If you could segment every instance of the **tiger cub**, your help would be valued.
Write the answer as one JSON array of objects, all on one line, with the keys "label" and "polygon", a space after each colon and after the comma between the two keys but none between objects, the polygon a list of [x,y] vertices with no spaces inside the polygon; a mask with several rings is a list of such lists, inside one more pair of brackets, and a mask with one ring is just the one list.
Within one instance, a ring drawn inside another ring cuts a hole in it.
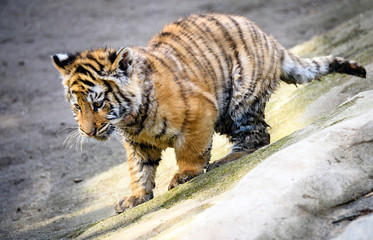
[{"label": "tiger cub", "polygon": [[[155,185],[155,173],[164,149],[171,147],[175,150],[179,171],[172,179],[168,188],[171,189],[204,172],[205,167],[208,171],[221,165],[239,158],[269,144],[270,138],[264,118],[264,108],[271,94],[276,88],[281,80],[287,83],[298,84],[306,83],[330,73],[344,73],[366,78],[366,72],[364,67],[339,57],[329,56],[303,59],[289,52],[271,36],[265,33],[251,21],[243,17],[219,14],[203,14],[185,17],[168,25],[158,34],[151,39],[146,47],[122,48],[118,50],[107,48],[88,50],[74,54],[57,54],[52,57],[55,66],[62,74],[66,97],[71,104],[81,134],[86,137],[101,140],[106,140],[115,129],[123,136],[124,147],[127,150],[132,192],[131,196],[124,197],[116,204],[115,209],[119,213],[153,198],[153,189]],[[214,132],[226,135],[233,144],[231,153],[209,165],[211,146]]]}]

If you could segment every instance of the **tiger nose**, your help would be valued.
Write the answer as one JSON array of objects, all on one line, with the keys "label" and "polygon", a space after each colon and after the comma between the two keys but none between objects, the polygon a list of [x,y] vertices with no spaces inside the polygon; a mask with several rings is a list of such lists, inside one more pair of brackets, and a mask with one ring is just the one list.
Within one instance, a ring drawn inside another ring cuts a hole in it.
[{"label": "tiger nose", "polygon": [[95,134],[96,130],[97,129],[93,128],[88,132],[89,131],[83,131],[85,130],[81,129],[85,134],[91,137]]}]

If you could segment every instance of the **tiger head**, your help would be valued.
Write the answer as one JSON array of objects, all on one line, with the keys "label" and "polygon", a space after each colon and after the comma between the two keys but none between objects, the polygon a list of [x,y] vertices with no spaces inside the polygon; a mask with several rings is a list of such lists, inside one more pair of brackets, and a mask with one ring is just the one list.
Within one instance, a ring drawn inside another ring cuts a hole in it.
[{"label": "tiger head", "polygon": [[134,110],[130,100],[135,96],[126,92],[126,86],[129,85],[132,68],[132,50],[129,48],[123,48],[118,51],[111,49],[100,49],[82,52],[74,54],[57,54],[51,57],[55,66],[61,73],[65,90],[66,99],[70,103],[81,134],[86,137],[92,137],[98,140],[106,140],[114,131],[116,123],[130,118]]}]

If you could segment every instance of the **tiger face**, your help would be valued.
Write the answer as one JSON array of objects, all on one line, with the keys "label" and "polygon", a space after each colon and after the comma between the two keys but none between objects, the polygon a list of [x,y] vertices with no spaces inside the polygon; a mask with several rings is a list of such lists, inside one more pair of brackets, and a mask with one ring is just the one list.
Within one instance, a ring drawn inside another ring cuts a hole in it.
[{"label": "tiger face", "polygon": [[98,140],[103,140],[107,139],[114,130],[114,125],[110,122],[110,118],[108,119],[109,114],[112,110],[109,102],[105,97],[105,90],[106,90],[103,86],[97,85],[91,89],[87,92],[83,91],[79,91],[76,86],[72,86],[69,92],[69,102],[71,103],[74,116],[78,124],[80,133],[87,137],[92,137]]},{"label": "tiger face", "polygon": [[100,49],[88,52],[88,51],[76,54],[57,54],[52,57],[55,66],[61,73],[65,90],[66,99],[71,105],[74,117],[79,127],[79,132],[86,137],[91,137],[97,140],[105,140],[114,132],[116,124],[123,120],[129,119],[132,114],[131,104],[131,100],[124,95],[121,91],[130,81],[132,50],[128,48],[117,51],[106,49]]}]

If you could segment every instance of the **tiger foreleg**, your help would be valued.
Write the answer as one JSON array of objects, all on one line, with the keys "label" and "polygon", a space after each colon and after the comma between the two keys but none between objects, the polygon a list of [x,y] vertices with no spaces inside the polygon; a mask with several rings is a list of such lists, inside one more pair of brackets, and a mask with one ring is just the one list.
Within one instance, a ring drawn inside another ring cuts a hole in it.
[{"label": "tiger foreleg", "polygon": [[181,184],[182,184],[203,173],[205,165],[207,164],[210,158],[211,154],[211,139],[209,144],[206,146],[206,144],[202,144],[205,148],[202,149],[201,146],[192,146],[189,148],[175,149],[176,156],[179,170],[172,179],[170,183],[168,188],[169,190],[174,188]]},{"label": "tiger foreleg", "polygon": [[172,179],[170,183],[168,188],[169,190],[176,187],[181,184],[182,184],[203,173],[205,167],[208,163],[211,157],[212,138],[214,130],[214,119],[209,118],[212,116],[217,116],[215,111],[210,112],[204,108],[205,114],[199,114],[199,116],[205,116],[205,118],[201,117],[195,118],[195,121],[189,123],[185,128],[187,134],[183,135],[184,142],[178,146],[175,146],[175,153],[178,166],[179,170]]},{"label": "tiger foreleg", "polygon": [[124,144],[127,152],[129,169],[131,181],[131,185],[132,191],[131,196],[126,196],[119,200],[115,206],[116,213],[120,213],[128,209],[134,207],[149,200],[153,198],[153,190],[155,186],[155,176],[156,170],[161,159],[161,150],[153,146],[143,144],[129,143],[127,142]]}]

